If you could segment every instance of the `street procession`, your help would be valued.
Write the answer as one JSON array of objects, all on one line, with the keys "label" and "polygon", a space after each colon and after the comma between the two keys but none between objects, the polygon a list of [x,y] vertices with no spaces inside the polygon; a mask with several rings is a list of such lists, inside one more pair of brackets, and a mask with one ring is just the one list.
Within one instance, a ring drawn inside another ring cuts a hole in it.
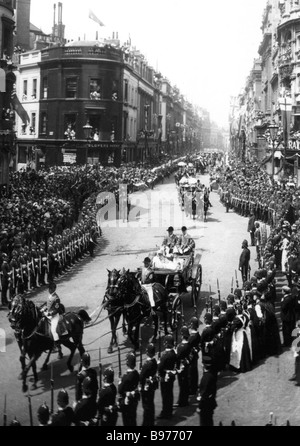
[{"label": "street procession", "polygon": [[[174,27],[166,23],[165,36],[148,35],[137,26],[143,19],[133,0],[102,6],[92,0],[83,5],[76,0],[43,0],[43,11],[38,0],[0,0],[1,24],[0,121],[0,426],[53,426],[102,427],[106,440],[142,441],[151,440],[190,440],[196,427],[249,426],[300,426],[300,104],[300,25],[299,1],[253,0],[251,6],[216,0],[218,17],[213,17],[224,39],[221,53],[219,38],[204,45],[210,26],[199,27],[196,10],[205,18],[212,13],[208,3],[191,1],[183,11],[171,12]],[[158,25],[156,11],[169,15],[167,2],[154,3],[147,20]],[[228,65],[228,70],[220,82],[220,64]],[[174,54],[170,41],[179,42]],[[203,57],[210,63],[204,70]]]}]

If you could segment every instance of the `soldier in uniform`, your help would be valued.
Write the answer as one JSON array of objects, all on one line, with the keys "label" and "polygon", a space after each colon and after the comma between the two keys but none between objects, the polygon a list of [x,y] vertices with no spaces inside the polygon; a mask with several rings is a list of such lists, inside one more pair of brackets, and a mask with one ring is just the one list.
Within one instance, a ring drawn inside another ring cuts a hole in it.
[{"label": "soldier in uniform", "polygon": [[183,326],[181,329],[181,341],[177,348],[177,364],[179,391],[178,402],[173,407],[185,407],[189,405],[189,376],[190,360],[191,346],[188,341],[189,337],[189,331],[187,326]]},{"label": "soldier in uniform", "polygon": [[164,341],[165,349],[158,364],[158,372],[161,386],[162,406],[162,410],[160,414],[157,418],[160,419],[171,419],[173,414],[173,405],[174,399],[173,390],[176,372],[175,368],[177,359],[176,354],[174,348],[174,339],[172,335],[166,335]]},{"label": "soldier in uniform", "polygon": [[118,386],[118,392],[121,398],[120,405],[122,416],[124,426],[137,426],[137,409],[138,403],[140,396],[138,389],[139,383],[139,372],[135,369],[136,365],[136,357],[134,353],[129,353],[126,359],[126,363],[128,368],[126,372],[121,379],[121,381]]},{"label": "soldier in uniform", "polygon": [[200,419],[200,426],[213,426],[213,415],[214,411],[217,406],[216,400],[217,386],[217,374],[213,370],[213,366],[211,358],[207,356],[202,357],[203,367],[203,375],[199,385],[199,394],[198,398],[199,403],[197,412],[199,413]]},{"label": "soldier in uniform", "polygon": [[38,254],[39,260],[39,285],[41,286],[46,285],[45,278],[45,277],[47,270],[47,254],[45,248],[45,243],[43,242],[41,242],[39,246]]},{"label": "soldier in uniform", "polygon": [[18,259],[18,255],[16,250],[12,250],[12,258],[10,262],[11,278],[12,279],[10,283],[10,296],[11,298],[18,294],[22,292],[20,285],[20,265]]},{"label": "soldier in uniform", "polygon": [[107,368],[103,374],[104,381],[104,385],[99,394],[99,398],[97,404],[98,408],[98,412],[101,422],[101,426],[116,426],[117,421],[118,417],[118,413],[116,405],[116,399],[117,391],[116,387],[114,383],[114,372],[112,368]]},{"label": "soldier in uniform", "polygon": [[38,407],[37,416],[39,422],[39,426],[48,426],[50,418],[50,410],[46,403],[45,403]]},{"label": "soldier in uniform", "polygon": [[46,315],[49,319],[50,317],[51,325],[51,330],[55,346],[58,350],[60,349],[59,338],[57,331],[57,327],[59,320],[60,309],[61,307],[60,303],[60,299],[56,292],[56,284],[52,282],[52,283],[49,284],[49,294],[47,304]]},{"label": "soldier in uniform", "polygon": [[141,392],[143,411],[144,409],[143,418],[143,422],[142,426],[154,426],[155,422],[155,407],[154,402],[155,392],[158,388],[157,369],[157,362],[155,358],[155,347],[153,344],[149,344],[146,350],[147,358],[142,367],[140,373],[140,378]]},{"label": "soldier in uniform", "polygon": [[39,257],[37,249],[36,244],[37,243],[33,242],[31,244],[31,285],[34,289],[35,288],[40,285],[38,283],[39,275]]},{"label": "soldier in uniform", "polygon": [[91,378],[88,376],[84,378],[82,385],[83,396],[74,406],[74,421],[76,426],[87,425],[94,425],[94,419],[97,414],[97,404],[93,397],[92,398],[94,385]]},{"label": "soldier in uniform", "polygon": [[196,395],[199,381],[198,364],[199,353],[200,349],[201,337],[198,330],[199,326],[199,322],[197,317],[192,317],[190,321],[190,331],[188,341],[190,345],[191,349],[190,356],[189,379],[189,395]]},{"label": "soldier in uniform", "polygon": [[78,401],[82,398],[83,394],[82,388],[82,384],[85,378],[88,376],[91,378],[91,383],[90,385],[92,394],[91,397],[92,399],[97,400],[98,387],[98,383],[97,374],[96,370],[90,367],[91,359],[89,353],[86,352],[82,354],[81,363],[79,371],[77,375],[76,386],[76,401]]},{"label": "soldier in uniform", "polygon": [[243,284],[248,278],[248,274],[250,258],[250,251],[248,247],[248,243],[245,239],[242,243],[242,252],[240,256],[239,263],[239,271],[241,271],[242,278]]},{"label": "soldier in uniform", "polygon": [[28,278],[27,259],[27,255],[24,249],[25,248],[20,248],[19,260],[20,264],[21,271],[22,291],[24,293],[28,293]]},{"label": "soldier in uniform", "polygon": [[58,393],[57,398],[57,403],[58,409],[57,411],[52,417],[50,425],[53,426],[71,426],[74,422],[74,413],[73,409],[69,406],[69,397],[68,393],[65,389],[61,389]]},{"label": "soldier in uniform", "polygon": [[7,294],[9,287],[11,279],[11,272],[10,267],[8,263],[8,256],[6,253],[2,253],[2,263],[1,267],[2,283],[2,287],[1,296],[2,306],[7,306],[9,302],[8,301]]}]

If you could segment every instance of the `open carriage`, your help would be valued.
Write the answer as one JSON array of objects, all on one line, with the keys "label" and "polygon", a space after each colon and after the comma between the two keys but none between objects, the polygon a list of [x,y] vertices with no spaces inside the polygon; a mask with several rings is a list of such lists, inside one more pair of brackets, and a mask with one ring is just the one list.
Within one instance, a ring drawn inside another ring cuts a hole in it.
[{"label": "open carriage", "polygon": [[[200,262],[201,258],[200,253],[194,256],[194,252],[186,255],[174,254],[172,261],[167,259],[164,267],[153,267],[154,275],[154,282],[159,283],[165,287],[168,293],[169,309],[171,313],[171,320],[170,325],[173,330],[177,328],[179,319],[182,315],[182,294],[188,292],[188,287],[190,287],[191,299],[192,305],[196,312],[197,301],[200,294],[202,282],[202,266]],[[172,266],[172,268],[168,268],[168,264]],[[174,265],[172,263],[176,265],[176,269],[174,269]]]}]

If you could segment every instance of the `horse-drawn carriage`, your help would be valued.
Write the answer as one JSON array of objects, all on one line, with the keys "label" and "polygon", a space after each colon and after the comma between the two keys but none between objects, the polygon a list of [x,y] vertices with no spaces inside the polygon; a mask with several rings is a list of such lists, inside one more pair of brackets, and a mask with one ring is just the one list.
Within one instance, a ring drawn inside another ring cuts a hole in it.
[{"label": "horse-drawn carriage", "polygon": [[138,333],[143,319],[152,316],[154,332],[151,342],[155,342],[158,334],[161,320],[164,326],[165,335],[168,333],[168,323],[173,333],[178,327],[183,315],[182,312],[183,305],[182,298],[183,293],[187,292],[187,288],[191,285],[191,290],[192,304],[196,312],[197,300],[199,296],[202,282],[202,267],[200,263],[201,256],[191,253],[187,255],[174,255],[174,260],[177,266],[173,269],[154,267],[154,282],[152,286],[153,293],[152,302],[146,288],[142,286],[138,278],[140,270],[132,271],[123,269],[122,271],[116,270],[108,271],[108,283],[103,305],[108,310],[111,326],[112,336],[110,344],[108,349],[108,353],[112,353],[113,347],[118,345],[116,332],[120,318],[122,314],[128,326],[127,334],[135,349],[139,349]]},{"label": "horse-drawn carriage", "polygon": [[202,265],[200,264],[201,256],[199,253],[195,257],[193,252],[186,254],[174,254],[172,262],[176,264],[176,269],[168,269],[168,262],[165,268],[153,268],[154,276],[154,282],[159,283],[167,289],[168,297],[169,310],[171,314],[170,323],[172,330],[177,329],[179,314],[181,314],[182,308],[182,295],[188,291],[187,288],[191,286],[191,302],[196,312],[198,296],[199,298],[202,282]]}]

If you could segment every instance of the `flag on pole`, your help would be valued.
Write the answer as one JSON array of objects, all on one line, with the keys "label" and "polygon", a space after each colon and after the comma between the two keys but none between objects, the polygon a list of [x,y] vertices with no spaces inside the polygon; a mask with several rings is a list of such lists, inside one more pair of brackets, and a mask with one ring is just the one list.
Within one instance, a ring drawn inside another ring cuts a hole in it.
[{"label": "flag on pole", "polygon": [[101,26],[105,26],[103,22],[102,23],[90,8],[89,13],[89,18],[96,22],[97,23]]}]

